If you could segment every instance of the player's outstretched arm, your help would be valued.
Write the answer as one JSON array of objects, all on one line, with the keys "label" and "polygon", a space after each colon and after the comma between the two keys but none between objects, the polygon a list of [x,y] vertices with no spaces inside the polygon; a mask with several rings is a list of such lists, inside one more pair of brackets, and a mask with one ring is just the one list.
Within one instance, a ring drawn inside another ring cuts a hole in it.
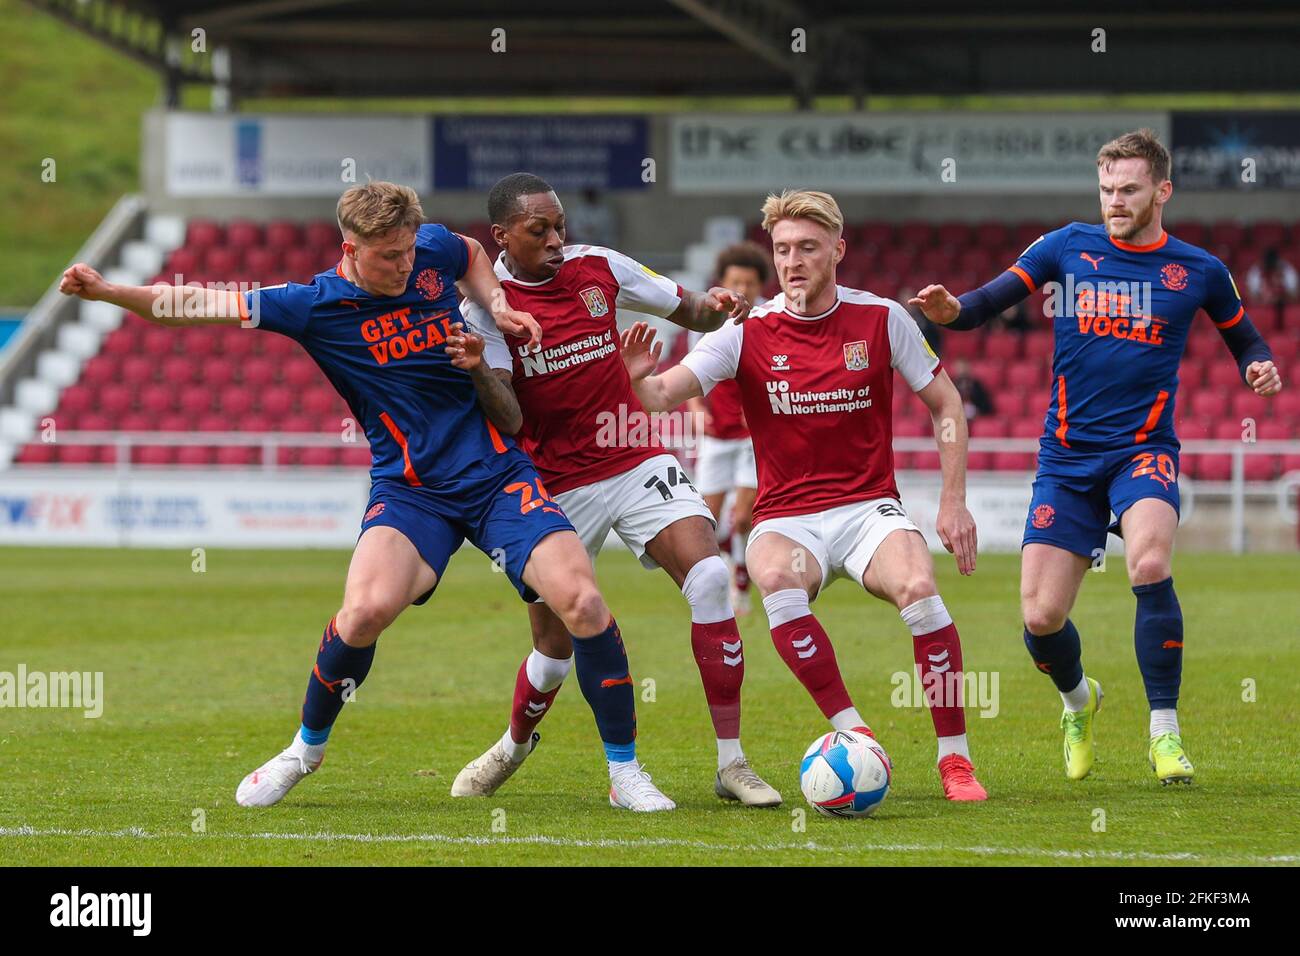
[{"label": "player's outstretched arm", "polygon": [[942,480],[941,500],[935,527],[945,548],[954,555],[961,575],[974,573],[977,557],[977,529],[973,518],[966,506],[966,482],[968,443],[968,427],[960,394],[945,371],[940,369],[937,375],[917,394],[930,410],[940,457]]},{"label": "player's outstretched arm", "polygon": [[60,282],[60,292],[90,301],[106,301],[158,324],[169,326],[182,326],[202,324],[239,324],[244,314],[240,292],[230,290],[216,290],[159,283],[149,286],[125,286],[107,282],[99,272],[84,263],[77,263],[65,270]]},{"label": "player's outstretched arm", "polygon": [[655,343],[656,331],[644,322],[637,322],[621,334],[622,357],[634,390],[646,411],[651,412],[671,410],[691,398],[703,396],[703,390],[694,373],[680,364],[660,375],[652,375],[662,353],[662,342]]},{"label": "player's outstretched arm", "polygon": [[470,374],[480,406],[494,426],[501,432],[511,435],[517,434],[523,423],[522,411],[511,383],[511,371],[491,368],[484,359],[485,341],[481,336],[465,330],[464,324],[458,322],[451,326],[452,335],[446,339],[446,351],[455,367],[467,370]]},{"label": "player's outstretched arm", "polygon": [[934,284],[924,287],[907,303],[919,308],[931,322],[959,331],[971,330],[980,327],[993,317],[1024,300],[1031,291],[1019,273],[1008,270],[979,288],[955,297],[942,285]]},{"label": "player's outstretched arm", "polygon": [[458,287],[463,288],[468,298],[489,313],[497,327],[502,333],[516,337],[527,337],[529,349],[538,347],[541,342],[541,327],[529,312],[514,309],[509,306],[505,293],[493,270],[491,261],[480,243],[475,238],[460,236],[469,249],[469,264],[465,273],[458,283]]},{"label": "player's outstretched arm", "polygon": [[670,321],[689,330],[700,332],[709,332],[720,328],[728,317],[739,323],[749,316],[750,304],[746,297],[734,291],[719,287],[712,287],[705,293],[683,290],[681,302],[677,309],[665,318]]}]

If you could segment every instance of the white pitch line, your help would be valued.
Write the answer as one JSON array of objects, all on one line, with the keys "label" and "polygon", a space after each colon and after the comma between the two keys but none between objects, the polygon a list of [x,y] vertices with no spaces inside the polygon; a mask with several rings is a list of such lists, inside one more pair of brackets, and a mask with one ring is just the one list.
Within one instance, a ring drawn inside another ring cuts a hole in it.
[{"label": "white pitch line", "polygon": [[[824,853],[853,853],[867,851],[890,853],[962,853],[981,856],[1007,855],[1069,860],[1089,860],[1197,862],[1207,858],[1197,853],[1154,853],[1142,851],[1078,850],[1053,850],[1041,848],[981,846],[958,847],[933,844],[893,844],[863,843],[846,846],[833,846],[813,842],[757,844],[720,844],[669,838],[606,839],[577,839],[536,835],[517,837],[456,836],[444,834],[288,833],[261,832],[250,834],[239,833],[201,834],[199,838],[280,841],[381,843],[425,843],[479,846],[510,845],[540,845],[570,848],[628,849],[670,847],[698,850],[756,852],[797,851]],[[23,827],[0,827],[0,837],[73,837],[156,839],[187,836],[183,833],[152,833],[136,827],[114,830],[37,828]],[[1219,856],[1256,863],[1300,863],[1300,855],[1261,856],[1245,854],[1226,853]]]}]

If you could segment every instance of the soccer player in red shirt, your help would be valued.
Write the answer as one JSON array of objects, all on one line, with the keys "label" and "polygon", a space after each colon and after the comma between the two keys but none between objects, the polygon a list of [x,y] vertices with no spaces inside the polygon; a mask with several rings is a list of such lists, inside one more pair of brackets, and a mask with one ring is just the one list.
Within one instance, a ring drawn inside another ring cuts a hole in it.
[{"label": "soccer player in red shirt", "polygon": [[[613,529],[647,568],[663,567],[691,606],[691,642],[717,737],[718,765],[714,783],[717,796],[756,806],[779,805],[782,797],[750,768],[739,742],[740,692],[744,672],[743,647],[728,593],[729,573],[718,551],[711,512],[675,458],[658,443],[654,426],[636,398],[620,355],[616,310],[621,308],[659,316],[688,329],[707,331],[748,312],[748,300],[724,288],[692,293],[615,250],[589,245],[565,245],[564,209],[551,187],[534,174],[516,173],[504,178],[491,189],[488,204],[494,238],[503,250],[494,267],[510,307],[529,310],[543,328],[542,346],[531,350],[526,339],[507,335],[514,362],[513,386],[525,419],[518,440],[534,460],[548,490],[570,518],[593,559]],[[529,606],[535,648],[519,669],[510,724],[503,737],[462,771],[453,784],[453,796],[490,795],[510,776],[532,749],[536,726],[549,707],[567,671],[572,642],[559,616],[543,602]],[[645,810],[672,810],[674,803],[656,790],[636,764],[606,741],[613,805]],[[466,307],[467,324],[491,343],[503,337],[481,307]]]},{"label": "soccer player in red shirt", "polygon": [[[704,424],[695,467],[695,482],[719,525],[719,542],[729,550],[734,565],[731,598],[737,614],[744,615],[750,612],[749,576],[745,562],[745,551],[752,524],[752,512],[757,486],[753,444],[746,426],[738,386],[733,379],[719,384],[707,397],[692,398],[687,404],[690,410],[703,418]],[[750,303],[759,303],[771,270],[767,255],[756,243],[745,241],[725,248],[719,253],[715,268],[718,285],[742,294]],[[722,512],[728,493],[734,494],[730,520]],[[691,347],[698,343],[702,333],[689,333]]]},{"label": "soccer player in red shirt", "polygon": [[738,383],[757,458],[758,492],[747,556],[751,574],[761,593],[777,651],[836,729],[871,733],[846,691],[829,637],[811,611],[810,603],[835,577],[847,577],[898,608],[913,637],[915,657],[938,739],[938,767],[946,797],[952,800],[985,800],[970,760],[960,690],[963,665],[959,636],[934,583],[932,560],[924,539],[899,502],[892,459],[892,397],[895,370],[929,408],[936,430],[944,480],[936,529],[964,575],[974,572],[977,546],[975,523],[965,505],[967,431],[961,397],[904,307],[897,302],[835,284],[836,266],[844,258],[843,217],[833,196],[817,191],[787,191],[763,203],[763,227],[769,231],[782,293],[752,311],[745,323],[728,323],[708,336],[676,367],[652,376],[658,357],[652,332],[640,323],[623,335],[624,362],[646,410],[668,409],[733,377]]}]

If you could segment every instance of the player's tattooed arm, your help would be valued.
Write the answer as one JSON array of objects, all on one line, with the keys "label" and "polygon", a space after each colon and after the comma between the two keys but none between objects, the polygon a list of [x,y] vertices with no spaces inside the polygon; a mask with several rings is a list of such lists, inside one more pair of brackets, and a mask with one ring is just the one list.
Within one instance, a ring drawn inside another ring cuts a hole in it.
[{"label": "player's tattooed arm", "polygon": [[465,330],[461,323],[454,323],[451,328],[453,334],[447,337],[446,350],[454,366],[468,371],[475,388],[478,401],[486,416],[501,433],[516,435],[523,422],[522,412],[511,383],[511,374],[508,370],[491,368],[483,358],[485,342],[481,336]]},{"label": "player's tattooed arm", "polygon": [[739,323],[748,316],[750,304],[744,296],[734,291],[718,287],[714,287],[703,293],[684,290],[679,307],[667,316],[667,320],[692,331],[707,332],[719,329],[728,317]]},{"label": "player's tattooed arm", "polygon": [[931,413],[940,457],[942,487],[936,529],[944,547],[954,555],[961,575],[974,573],[977,554],[977,531],[975,522],[966,505],[966,482],[968,439],[968,428],[961,396],[945,371],[940,369],[934,379],[917,393]]},{"label": "player's tattooed arm", "polygon": [[467,298],[488,312],[499,330],[506,335],[528,339],[528,346],[531,350],[541,344],[541,329],[534,317],[528,312],[511,308],[493,268],[491,261],[476,239],[461,236],[469,249],[470,261],[465,273],[457,283],[457,288],[463,291]]},{"label": "player's tattooed arm", "polygon": [[690,399],[703,396],[701,385],[693,372],[681,365],[675,366],[660,375],[652,375],[662,354],[663,341],[655,342],[656,330],[644,322],[637,322],[621,334],[621,354],[635,392],[647,412],[667,411]]},{"label": "player's tattooed arm", "polygon": [[99,272],[85,263],[77,263],[65,270],[61,278],[59,288],[63,294],[76,296],[89,301],[106,301],[160,325],[179,326],[206,324],[239,324],[245,314],[241,294],[235,291],[208,289],[159,283],[149,286],[125,286],[107,282]]}]

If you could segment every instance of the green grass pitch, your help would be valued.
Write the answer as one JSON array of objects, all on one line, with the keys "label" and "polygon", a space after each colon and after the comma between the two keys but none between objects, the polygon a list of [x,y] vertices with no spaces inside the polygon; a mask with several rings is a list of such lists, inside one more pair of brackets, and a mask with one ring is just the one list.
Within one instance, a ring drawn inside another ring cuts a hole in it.
[{"label": "green grass pitch", "polygon": [[1187,624],[1182,717],[1184,738],[1199,775],[1192,787],[1161,789],[1146,764],[1146,708],[1132,650],[1133,599],[1119,562],[1087,578],[1074,616],[1084,640],[1086,667],[1107,690],[1098,725],[1099,762],[1088,780],[1071,784],[1063,776],[1058,696],[1027,659],[1020,636],[1016,556],[983,556],[975,578],[959,580],[947,555],[937,558],[941,590],[962,634],[967,669],[998,674],[998,715],[967,711],[973,756],[991,799],[982,805],[949,805],[935,774],[933,729],[925,710],[891,705],[891,674],[912,669],[910,638],[894,611],[841,580],[814,605],[832,638],[850,690],[895,762],[894,789],[874,818],[831,820],[806,809],[797,786],[798,758],[826,724],[772,649],[760,609],[742,625],[747,640],[743,735],[749,759],[787,798],[781,809],[753,810],[724,804],[712,794],[715,746],[689,644],[688,610],[665,575],[646,573],[623,551],[603,555],[597,574],[621,625],[637,683],[640,757],[679,808],[670,814],[636,815],[608,807],[605,769],[590,713],[572,679],[541,726],[542,745],[505,789],[488,800],[452,800],[447,793],[454,774],[504,730],[515,671],[528,646],[525,609],[481,554],[462,550],[430,605],[407,611],[381,640],[374,670],[338,721],[325,766],[274,808],[247,811],[232,800],[239,779],[290,741],[320,630],[338,605],[348,554],[341,552],[208,551],[206,572],[194,573],[190,551],[0,549],[1,671],[103,671],[105,704],[98,720],[64,709],[0,708],[0,855],[7,864],[111,865],[352,864],[1162,865],[1289,864],[1300,862],[1297,692],[1300,688],[1300,555],[1178,555],[1174,573]]}]

